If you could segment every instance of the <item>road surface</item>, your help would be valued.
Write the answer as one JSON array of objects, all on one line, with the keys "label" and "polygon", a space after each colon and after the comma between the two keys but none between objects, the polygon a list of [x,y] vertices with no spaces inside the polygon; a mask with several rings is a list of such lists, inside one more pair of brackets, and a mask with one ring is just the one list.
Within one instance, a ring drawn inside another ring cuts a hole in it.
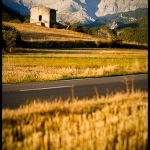
[{"label": "road surface", "polygon": [[140,89],[138,90],[148,91],[148,74],[140,74],[136,75],[116,76],[112,77],[92,78],[82,79],[62,80],[58,81],[42,82],[30,83],[8,84],[3,84],[2,87],[2,108],[12,108],[10,109],[18,108],[19,106],[37,99],[44,100],[51,100],[49,101],[55,100],[61,98],[62,100],[66,100],[70,97],[74,97],[80,99],[87,97],[87,98],[91,98],[96,95],[96,90],[98,91],[99,95],[105,95],[113,92],[114,93],[117,91],[126,91],[127,86],[126,85],[125,81],[128,81],[128,85],[130,90],[132,87],[132,82],[133,80],[135,90]]}]

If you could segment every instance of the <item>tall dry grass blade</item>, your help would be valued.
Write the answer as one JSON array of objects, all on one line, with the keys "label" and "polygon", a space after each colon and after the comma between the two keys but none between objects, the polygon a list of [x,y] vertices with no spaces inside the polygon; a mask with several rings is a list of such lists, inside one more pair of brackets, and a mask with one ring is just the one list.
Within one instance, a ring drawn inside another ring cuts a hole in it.
[{"label": "tall dry grass blade", "polygon": [[98,98],[99,100],[99,94],[96,86],[94,86],[95,93],[96,95],[95,94],[97,100]]},{"label": "tall dry grass blade", "polygon": [[74,85],[72,85],[71,90],[72,101],[76,100],[75,99],[74,94]]},{"label": "tall dry grass blade", "polygon": [[129,83],[126,77],[124,75],[123,79],[124,77],[124,81],[123,81],[126,85],[126,92],[129,93],[130,92],[129,87]]},{"label": "tall dry grass blade", "polygon": [[134,81],[132,76],[132,94],[134,91]]}]

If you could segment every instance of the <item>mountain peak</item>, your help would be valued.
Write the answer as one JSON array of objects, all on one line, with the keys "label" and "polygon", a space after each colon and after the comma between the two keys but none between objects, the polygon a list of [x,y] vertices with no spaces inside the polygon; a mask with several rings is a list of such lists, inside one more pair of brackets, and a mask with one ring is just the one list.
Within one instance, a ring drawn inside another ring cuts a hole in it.
[{"label": "mountain peak", "polygon": [[139,8],[148,8],[148,0],[116,0],[68,0],[42,0],[2,0],[2,3],[22,14],[30,15],[30,8],[36,6],[41,5],[58,10],[57,13],[57,22],[70,22],[71,24],[79,22],[83,24],[88,24],[93,22],[98,18],[102,16],[104,16],[108,14],[113,14],[121,12],[126,12],[131,10],[135,10]]}]

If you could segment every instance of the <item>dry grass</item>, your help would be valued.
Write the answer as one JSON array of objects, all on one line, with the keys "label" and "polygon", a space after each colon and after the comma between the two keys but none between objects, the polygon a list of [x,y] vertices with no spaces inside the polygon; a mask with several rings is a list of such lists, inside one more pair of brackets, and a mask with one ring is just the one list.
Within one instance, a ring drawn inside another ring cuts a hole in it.
[{"label": "dry grass", "polygon": [[[141,73],[148,73],[148,64],[147,51],[143,50],[127,51],[121,50],[112,51],[106,50],[104,51],[98,50],[90,54],[65,54],[65,52],[62,54],[58,53],[36,54],[30,54],[20,55],[18,54],[4,55],[2,59],[2,83],[10,83],[29,82],[48,81],[52,80],[69,79],[77,78],[94,77],[98,77],[116,75],[132,74]],[[90,51],[91,50],[87,50],[87,53]]]},{"label": "dry grass", "polygon": [[110,94],[104,97],[96,95],[98,96],[89,100],[83,98],[80,102],[76,99],[72,100],[70,97],[67,101],[61,101],[61,99],[55,102],[51,103],[48,101],[41,102],[35,100],[35,102],[21,107],[15,110],[5,109],[2,110],[2,149],[5,150],[13,149],[18,150],[76,150],[144,150],[148,150],[148,92],[134,91],[133,89],[130,94],[129,89],[127,93],[121,92],[113,94]]},{"label": "dry grass", "polygon": [[[46,99],[43,103],[39,100],[35,100],[34,103],[28,104],[14,110],[8,109],[2,109],[2,149],[5,150],[73,150],[148,150],[148,92],[134,91],[134,89],[130,92],[128,88],[127,93],[121,92],[107,95],[104,97],[98,94],[97,90],[95,87],[96,96],[89,100],[85,98],[80,101],[76,98],[63,101],[60,99],[51,103]],[[24,58],[19,60],[20,55],[13,59],[13,55],[3,58],[2,75],[2,83],[10,83],[31,81],[52,80],[81,77],[100,76],[115,74],[116,72],[122,74],[127,73],[148,72],[147,53],[143,52],[140,53],[136,52],[132,54],[132,59],[128,57],[129,53],[121,55],[120,62],[118,61],[116,53],[112,52],[113,59],[107,54],[106,58],[103,53],[101,57],[99,57],[99,62],[103,57],[102,65],[99,64],[94,66],[92,61],[83,60],[83,66],[80,65],[79,61],[73,61],[64,63],[70,66],[63,66],[63,62],[56,63],[58,66],[47,65],[51,59],[50,57],[41,62],[39,56],[38,61],[33,61],[34,56],[28,57],[31,59],[24,60]],[[7,23],[5,24],[14,26],[21,32],[23,40],[92,40],[96,41],[91,37],[83,34],[70,31],[54,29],[50,29],[38,26],[23,24]],[[54,57],[58,61],[62,56],[56,57],[56,53]],[[63,56],[66,62],[67,60],[67,55]],[[92,65],[87,67],[86,63]],[[137,59],[142,55],[142,59]],[[16,62],[20,62],[19,66]],[[130,60],[135,60],[131,62]]]},{"label": "dry grass", "polygon": [[141,72],[143,73],[147,73],[147,69],[142,67],[143,66],[137,66],[139,68],[135,68],[138,64],[137,64],[130,66],[126,66],[126,68],[122,69],[116,65],[116,66],[111,65],[111,66],[102,67],[96,68],[85,68],[67,67],[37,67],[39,66],[33,67],[15,67],[15,68],[12,66],[7,67],[3,67],[2,75],[2,83],[13,83],[30,82],[49,81],[66,79],[81,78],[94,77],[98,77],[115,75],[128,74],[132,74]]},{"label": "dry grass", "polygon": [[83,33],[76,32],[69,30],[61,29],[49,28],[36,25],[32,24],[23,24],[19,23],[3,22],[4,25],[8,25],[14,27],[21,33],[22,39],[22,40],[29,41],[61,41],[77,41],[81,40],[86,41],[91,41],[102,40],[98,38],[94,38],[94,37],[87,34],[83,34]]}]

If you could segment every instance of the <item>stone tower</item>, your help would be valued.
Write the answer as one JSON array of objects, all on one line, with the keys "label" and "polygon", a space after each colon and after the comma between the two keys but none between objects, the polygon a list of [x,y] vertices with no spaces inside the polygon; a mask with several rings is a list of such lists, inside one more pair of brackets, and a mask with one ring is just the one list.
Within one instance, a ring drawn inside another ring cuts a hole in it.
[{"label": "stone tower", "polygon": [[51,28],[56,22],[56,11],[55,9],[51,9],[47,7],[45,7],[41,5],[33,7],[30,9],[30,23],[33,23],[37,25],[45,26],[49,28]]}]

